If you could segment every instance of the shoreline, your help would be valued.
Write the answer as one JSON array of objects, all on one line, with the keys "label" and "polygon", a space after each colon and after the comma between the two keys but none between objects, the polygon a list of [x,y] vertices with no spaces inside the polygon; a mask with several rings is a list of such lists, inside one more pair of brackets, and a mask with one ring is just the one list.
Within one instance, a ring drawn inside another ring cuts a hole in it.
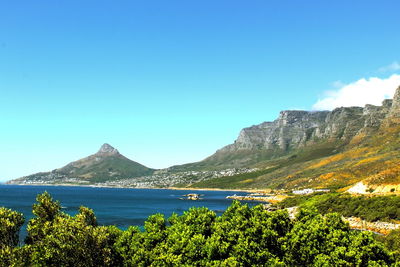
[{"label": "shoreline", "polygon": [[43,186],[58,186],[79,187],[101,188],[108,188],[129,189],[145,189],[166,190],[172,190],[193,191],[218,191],[239,192],[244,192],[253,193],[262,192],[266,190],[252,189],[232,189],[210,188],[194,188],[188,187],[184,188],[174,187],[159,188],[153,187],[122,187],[114,186],[92,185],[88,185],[66,184],[12,184],[2,183],[0,185],[9,186]]},{"label": "shoreline", "polygon": [[264,191],[265,190],[247,189],[230,189],[212,188],[196,188],[188,187],[184,188],[174,187],[169,187],[164,189],[175,190],[184,190],[201,191],[223,191],[240,192],[245,192],[254,193],[262,191]]}]

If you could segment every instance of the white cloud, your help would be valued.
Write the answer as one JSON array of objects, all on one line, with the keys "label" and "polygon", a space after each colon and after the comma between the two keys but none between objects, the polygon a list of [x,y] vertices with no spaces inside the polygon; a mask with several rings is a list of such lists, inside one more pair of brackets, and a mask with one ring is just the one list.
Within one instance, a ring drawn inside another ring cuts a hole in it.
[{"label": "white cloud", "polygon": [[366,104],[380,105],[383,100],[387,98],[392,98],[396,89],[400,84],[400,75],[394,73],[393,75],[385,79],[375,77],[367,78],[368,79],[363,78],[355,82],[345,85],[338,89],[325,92],[325,97],[319,100],[313,105],[313,109],[318,110],[331,110],[337,107],[359,106],[363,106]]},{"label": "white cloud", "polygon": [[379,71],[382,72],[390,72],[400,70],[400,63],[396,61],[394,62],[389,65],[379,68]]}]

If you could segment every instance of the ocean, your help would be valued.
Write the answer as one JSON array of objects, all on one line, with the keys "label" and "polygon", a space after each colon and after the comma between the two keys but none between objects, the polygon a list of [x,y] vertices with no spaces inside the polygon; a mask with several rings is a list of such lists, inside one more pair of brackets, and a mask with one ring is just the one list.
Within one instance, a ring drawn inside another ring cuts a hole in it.
[{"label": "ocean", "polygon": [[[93,209],[100,225],[114,225],[122,229],[126,229],[132,225],[143,226],[146,219],[152,214],[161,213],[168,217],[175,213],[181,214],[191,207],[206,207],[214,211],[219,215],[232,203],[232,199],[226,199],[226,196],[236,194],[244,194],[243,192],[227,191],[206,191],[155,189],[108,188],[68,186],[34,186],[0,185],[0,207],[6,207],[23,213],[26,220],[24,225],[21,230],[20,239],[22,241],[26,235],[26,225],[29,219],[33,217],[32,210],[32,206],[36,201],[36,195],[47,191],[52,195],[53,199],[59,201],[62,207],[62,211],[72,215],[76,214],[80,206],[85,206]],[[201,194],[202,199],[194,201],[180,198],[189,193],[194,193]]]}]

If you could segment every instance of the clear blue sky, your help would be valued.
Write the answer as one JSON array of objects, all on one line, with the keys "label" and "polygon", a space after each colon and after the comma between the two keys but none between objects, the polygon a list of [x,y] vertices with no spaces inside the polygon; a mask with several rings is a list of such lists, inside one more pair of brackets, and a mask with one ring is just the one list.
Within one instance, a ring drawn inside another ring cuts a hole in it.
[{"label": "clear blue sky", "polygon": [[[129,158],[153,168],[158,168],[201,160],[223,146],[233,142],[242,128],[276,118],[281,109],[311,109],[326,90],[333,89],[333,82],[351,83],[362,78],[375,77],[385,78],[399,71],[395,66],[400,59],[400,31],[400,1],[309,1],[305,0],[249,1],[173,1],[112,1],[98,0],[32,1],[5,0],[0,2],[0,181],[61,167],[71,161],[96,152],[104,142],[108,142]],[[395,67],[377,71],[390,64]]]}]

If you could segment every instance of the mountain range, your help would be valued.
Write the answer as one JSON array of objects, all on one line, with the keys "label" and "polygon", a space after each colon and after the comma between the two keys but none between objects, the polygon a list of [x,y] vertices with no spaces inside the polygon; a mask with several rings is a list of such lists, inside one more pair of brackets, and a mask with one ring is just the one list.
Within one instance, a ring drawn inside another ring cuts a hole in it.
[{"label": "mountain range", "polygon": [[[34,183],[38,181],[57,181],[87,183],[97,183],[131,179],[134,187],[136,179],[150,181],[157,186],[157,180],[163,180],[163,186],[238,188],[258,189],[267,188],[288,189],[310,187],[346,188],[363,180],[369,190],[387,190],[387,186],[395,190],[400,182],[400,141],[400,86],[393,98],[384,100],[381,106],[367,105],[363,107],[342,107],[329,111],[310,111],[288,110],[282,111],[277,119],[271,122],[266,122],[243,129],[234,143],[221,148],[214,154],[199,162],[176,166],[161,170],[151,169],[130,160],[119,154],[117,150],[106,144],[96,154],[69,164],[62,168],[46,173],[35,174],[11,181],[9,183]],[[180,180],[172,179],[180,174]],[[229,175],[223,175],[229,170]]]}]

